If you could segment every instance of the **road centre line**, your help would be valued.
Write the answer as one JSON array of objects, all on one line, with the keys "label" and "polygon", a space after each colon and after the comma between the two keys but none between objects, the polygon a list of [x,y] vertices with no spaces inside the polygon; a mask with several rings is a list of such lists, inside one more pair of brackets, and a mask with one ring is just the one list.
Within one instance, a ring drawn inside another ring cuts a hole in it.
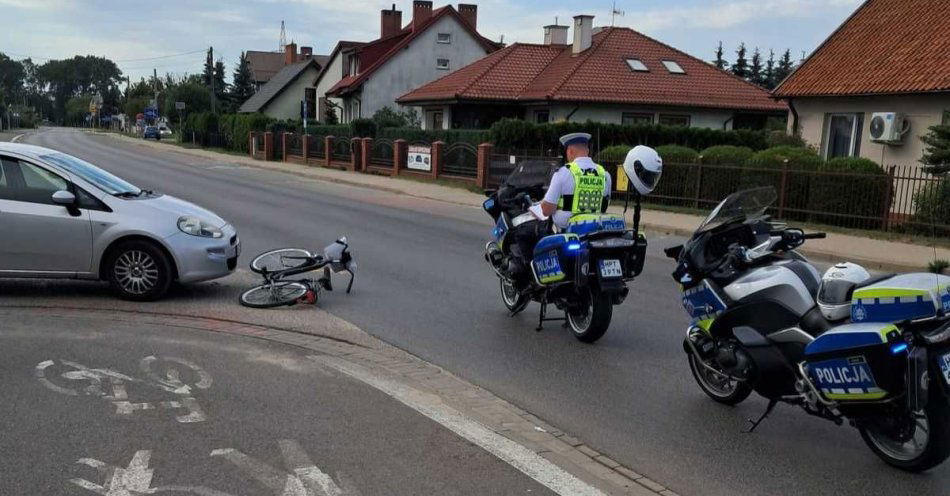
[{"label": "road centre line", "polygon": [[361,366],[336,357],[311,355],[310,359],[347,375],[377,389],[452,431],[463,438],[489,452],[559,495],[584,496],[604,496],[603,492],[581,480],[525,447],[501,435],[466,417],[458,411],[444,403],[440,398],[435,395],[418,390],[400,382],[374,374]]}]

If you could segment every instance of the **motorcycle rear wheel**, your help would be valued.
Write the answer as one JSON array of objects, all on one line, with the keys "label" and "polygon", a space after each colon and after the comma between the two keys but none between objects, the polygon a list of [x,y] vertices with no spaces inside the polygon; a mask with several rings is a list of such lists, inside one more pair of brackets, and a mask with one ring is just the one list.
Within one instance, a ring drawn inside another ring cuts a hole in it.
[{"label": "motorcycle rear wheel", "polygon": [[609,296],[599,292],[590,294],[586,304],[567,310],[566,314],[568,325],[575,338],[582,342],[593,343],[600,339],[606,332],[611,322],[613,305]]},{"label": "motorcycle rear wheel", "polygon": [[870,449],[887,464],[909,472],[921,472],[937,466],[950,456],[950,403],[944,395],[934,390],[940,389],[939,385],[931,384],[931,392],[927,406],[923,409],[913,413],[913,429],[908,440],[896,439],[886,431],[891,429],[876,428],[872,425],[859,425],[859,431],[863,439]]},{"label": "motorcycle rear wheel", "polygon": [[508,310],[514,313],[522,311],[530,301],[527,295],[521,294],[513,282],[509,279],[503,277],[499,277],[502,300]]},{"label": "motorcycle rear wheel", "polygon": [[689,366],[694,378],[701,389],[707,396],[720,403],[728,405],[735,405],[740,403],[746,399],[752,393],[752,388],[744,383],[729,379],[724,375],[717,374],[705,368],[693,353],[688,353]]}]

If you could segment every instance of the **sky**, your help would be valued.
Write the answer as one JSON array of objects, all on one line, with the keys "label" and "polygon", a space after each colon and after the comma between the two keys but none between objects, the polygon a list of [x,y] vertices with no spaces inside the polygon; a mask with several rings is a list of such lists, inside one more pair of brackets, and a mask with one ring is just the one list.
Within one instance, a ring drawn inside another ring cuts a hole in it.
[{"label": "sky", "polygon": [[[31,57],[36,62],[79,55],[100,55],[116,61],[123,73],[135,80],[156,71],[160,74],[200,73],[208,46],[214,46],[215,58],[224,58],[229,78],[242,50],[277,50],[281,20],[285,21],[287,38],[301,46],[312,46],[315,53],[328,54],[339,40],[369,41],[379,36],[379,10],[390,8],[394,0],[237,0],[219,1],[197,0],[0,0],[4,29],[0,30],[0,51],[16,59]],[[713,59],[715,47],[722,41],[729,61],[735,60],[735,49],[741,41],[751,48],[758,47],[765,53],[772,48],[778,54],[789,48],[796,60],[811,52],[861,4],[862,0],[617,0],[615,25],[633,28],[704,60]],[[478,27],[482,35],[497,41],[539,43],[542,38],[542,26],[556,21],[568,25],[575,14],[594,14],[594,26],[611,25],[612,0],[579,1],[555,0],[466,0],[478,4]],[[398,0],[395,8],[402,10],[405,23],[411,18],[412,0]],[[437,0],[435,6],[445,5]]]}]

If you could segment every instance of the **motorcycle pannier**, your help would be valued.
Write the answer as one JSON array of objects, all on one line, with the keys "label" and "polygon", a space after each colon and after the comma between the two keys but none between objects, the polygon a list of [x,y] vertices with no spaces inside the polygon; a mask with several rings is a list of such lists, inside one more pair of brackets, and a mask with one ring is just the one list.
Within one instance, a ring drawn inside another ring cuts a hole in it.
[{"label": "motorcycle pannier", "polygon": [[894,323],[933,318],[941,312],[950,312],[950,276],[939,275],[928,273],[913,273],[895,276],[854,290],[852,300],[851,314],[853,322],[890,322]]},{"label": "motorcycle pannier", "polygon": [[876,401],[900,394],[905,387],[904,372],[907,362],[907,347],[896,325],[884,323],[854,323],[836,327],[822,334],[807,346],[805,352],[806,370],[813,384],[827,399],[839,401]]},{"label": "motorcycle pannier", "polygon": [[540,240],[535,247],[532,267],[538,282],[544,285],[560,282],[568,279],[569,275],[574,274],[576,257],[580,251],[581,243],[575,234],[566,233],[547,236]]}]

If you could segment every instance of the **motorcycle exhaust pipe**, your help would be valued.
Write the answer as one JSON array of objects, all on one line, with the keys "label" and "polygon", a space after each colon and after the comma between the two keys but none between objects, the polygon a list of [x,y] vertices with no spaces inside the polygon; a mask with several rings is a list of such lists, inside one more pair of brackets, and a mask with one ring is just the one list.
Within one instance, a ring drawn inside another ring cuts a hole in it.
[{"label": "motorcycle exhaust pipe", "polygon": [[504,277],[502,270],[502,264],[504,261],[505,257],[498,245],[493,241],[486,243],[484,256],[486,261],[500,277]]}]

